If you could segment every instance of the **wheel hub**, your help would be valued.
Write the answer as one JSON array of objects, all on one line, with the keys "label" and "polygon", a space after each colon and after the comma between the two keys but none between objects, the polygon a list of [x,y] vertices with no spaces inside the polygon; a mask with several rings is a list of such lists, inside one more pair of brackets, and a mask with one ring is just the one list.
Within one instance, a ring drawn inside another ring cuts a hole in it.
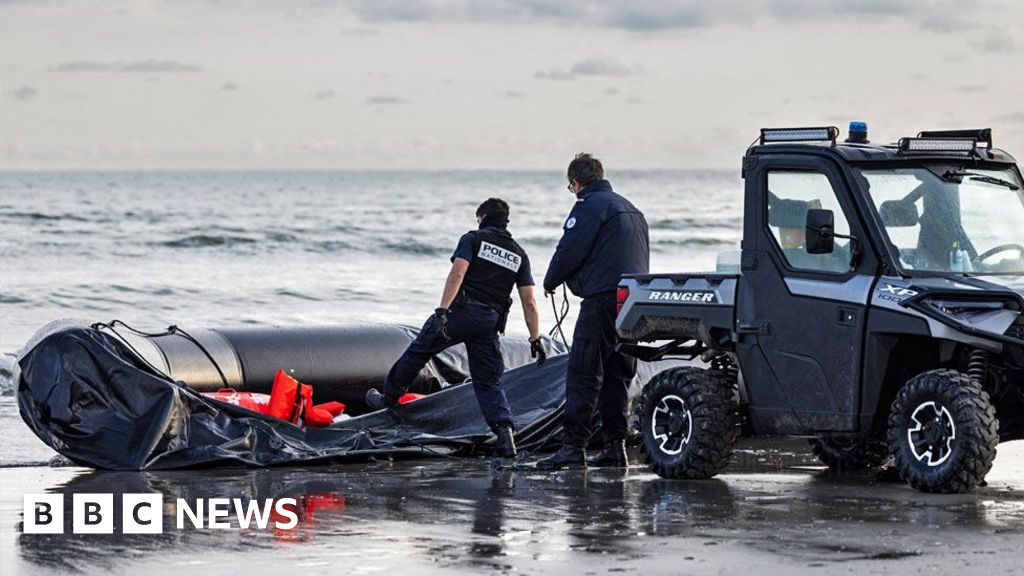
[{"label": "wheel hub", "polygon": [[673,394],[662,397],[654,409],[651,419],[651,434],[659,449],[666,454],[673,455],[681,453],[689,441],[692,431],[692,419],[691,412],[682,398]]},{"label": "wheel hub", "polygon": [[678,435],[684,431],[688,422],[688,418],[684,412],[677,412],[671,417],[670,432],[673,435]]},{"label": "wheel hub", "polygon": [[917,461],[933,467],[943,464],[952,454],[954,442],[956,438],[956,427],[951,413],[943,406],[930,401],[921,404],[916,408],[910,417],[907,433],[907,439],[912,455]]}]

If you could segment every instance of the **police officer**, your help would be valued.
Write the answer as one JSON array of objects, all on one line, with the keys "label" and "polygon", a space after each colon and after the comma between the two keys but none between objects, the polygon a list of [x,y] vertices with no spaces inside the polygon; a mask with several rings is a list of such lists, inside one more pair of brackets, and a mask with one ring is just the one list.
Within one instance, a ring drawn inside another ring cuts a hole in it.
[{"label": "police officer", "polygon": [[510,208],[503,199],[491,198],[481,204],[476,213],[479,228],[462,236],[451,259],[452,265],[447,278],[439,306],[425,324],[417,337],[391,369],[381,391],[370,389],[366,395],[366,403],[378,410],[395,406],[399,397],[404,394],[431,357],[456,344],[464,343],[467,349],[470,373],[476,396],[484,418],[497,435],[497,456],[508,459],[516,456],[510,405],[498,382],[505,369],[498,335],[503,332],[512,301],[510,297],[513,286],[517,286],[530,337],[531,353],[540,365],[547,357],[540,339],[538,309],[533,293],[534,281],[528,256],[507,230]]},{"label": "police officer", "polygon": [[[554,469],[593,466],[626,467],[625,439],[627,432],[628,390],[636,371],[636,360],[616,351],[618,340],[615,328],[617,285],[622,274],[649,272],[649,246],[648,227],[644,215],[626,199],[614,192],[610,183],[604,179],[602,162],[588,154],[579,154],[567,167],[568,189],[578,198],[564,224],[562,237],[552,258],[544,282],[545,296],[552,295],[558,286],[565,283],[574,294],[582,298],[567,369],[563,445],[557,453],[538,462],[538,469]],[[585,449],[591,438],[595,413],[599,413],[605,445],[602,451],[587,461]]]}]

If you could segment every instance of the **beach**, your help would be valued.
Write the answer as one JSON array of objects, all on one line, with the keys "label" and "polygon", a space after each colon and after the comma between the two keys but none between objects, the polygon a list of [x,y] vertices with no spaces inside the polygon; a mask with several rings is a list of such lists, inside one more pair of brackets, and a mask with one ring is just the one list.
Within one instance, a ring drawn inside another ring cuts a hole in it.
[{"label": "beach", "polygon": [[[0,349],[3,353],[0,405],[0,572],[5,574],[70,573],[96,574],[285,572],[374,574],[484,573],[733,573],[755,569],[759,574],[848,573],[1020,573],[1020,546],[1024,529],[1024,442],[1002,444],[987,485],[965,495],[921,494],[883,473],[829,473],[811,454],[805,441],[745,439],[726,473],[708,481],[666,481],[649,472],[635,451],[629,471],[598,470],[548,473],[527,469],[494,473],[486,461],[458,459],[386,461],[258,470],[239,468],[170,472],[101,472],[74,466],[36,439],[20,419],[13,391],[14,354],[46,323],[66,317],[105,322],[115,317],[143,328],[345,324],[365,322],[421,323],[433,308],[457,237],[475,224],[472,210],[484,196],[504,196],[513,205],[511,231],[531,254],[537,277],[542,275],[573,200],[555,172],[353,173],[8,173],[0,174],[0,266]],[[713,270],[717,252],[737,248],[741,229],[742,182],[736,172],[637,172],[613,174],[617,186],[649,214],[654,271]],[[164,534],[53,537],[21,533],[23,493],[161,493],[166,504]],[[295,497],[303,509],[295,530],[179,530],[173,525],[175,500],[217,497],[255,499]],[[552,323],[551,303],[541,300],[544,326]],[[521,321],[514,315],[509,329],[522,335]]]}]

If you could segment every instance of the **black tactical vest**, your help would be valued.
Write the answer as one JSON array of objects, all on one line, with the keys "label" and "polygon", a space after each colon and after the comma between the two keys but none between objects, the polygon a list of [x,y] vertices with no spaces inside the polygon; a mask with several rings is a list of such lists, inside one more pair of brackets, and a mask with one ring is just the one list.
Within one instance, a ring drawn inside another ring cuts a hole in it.
[{"label": "black tactical vest", "polygon": [[519,272],[526,263],[526,252],[510,236],[492,233],[485,230],[473,231],[472,257],[463,283],[463,292],[470,298],[488,306],[503,314],[508,312],[512,302],[510,295],[518,277]]}]

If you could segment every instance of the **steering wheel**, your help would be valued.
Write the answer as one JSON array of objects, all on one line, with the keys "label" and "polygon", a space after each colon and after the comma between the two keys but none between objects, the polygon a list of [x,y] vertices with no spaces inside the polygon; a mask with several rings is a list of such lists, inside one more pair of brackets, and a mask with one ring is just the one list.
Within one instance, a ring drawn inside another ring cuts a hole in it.
[{"label": "steering wheel", "polygon": [[988,259],[997,254],[1005,251],[1016,250],[1022,259],[1024,256],[1024,245],[1013,243],[1006,244],[1002,244],[992,248],[977,256],[976,261],[980,263]]}]

